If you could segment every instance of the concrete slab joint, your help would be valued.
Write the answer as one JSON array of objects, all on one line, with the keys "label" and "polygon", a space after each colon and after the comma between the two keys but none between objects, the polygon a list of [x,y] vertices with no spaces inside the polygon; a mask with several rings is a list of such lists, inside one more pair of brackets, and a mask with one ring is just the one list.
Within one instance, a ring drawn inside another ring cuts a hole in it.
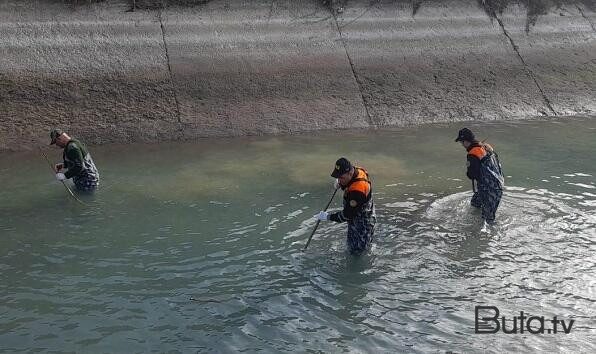
[{"label": "concrete slab joint", "polygon": [[341,41],[345,51],[345,53],[355,80],[358,86],[358,88],[367,117],[367,120],[371,128],[378,128],[378,124],[374,121],[370,113],[368,105],[366,98],[364,94],[363,87],[362,83],[357,73],[353,62],[350,56],[348,51],[346,42],[343,36],[342,29],[339,25],[337,18],[337,13],[332,13],[334,20]]},{"label": "concrete slab joint", "polygon": [[176,89],[174,82],[169,53],[167,44],[166,39],[165,31],[162,16],[162,10],[160,9],[158,13],[158,17],[160,24],[160,26],[165,54],[170,80],[172,88],[173,97],[176,103],[177,116],[178,122],[180,125],[180,129],[184,129],[181,123],[181,119],[180,104],[177,96]]},{"label": "concrete slab joint", "polygon": [[545,103],[554,116],[558,115],[552,105],[550,100],[546,95],[537,78],[536,75],[528,65],[519,51],[519,47],[515,43],[513,39],[509,34],[506,29],[502,20],[498,16],[496,18],[504,34],[508,39],[513,49],[519,58],[524,67],[527,71],[534,82],[544,100]]},{"label": "concrete slab joint", "polygon": [[596,25],[591,21],[589,17],[587,17],[583,9],[578,5],[576,5],[577,8],[582,17],[590,24],[590,26],[595,33],[596,31]]},{"label": "concrete slab joint", "polygon": [[136,1],[136,11],[130,11],[131,0],[95,1],[77,6],[60,1],[6,0],[0,6],[0,151],[47,145],[47,130],[55,126],[68,130],[89,144],[143,142],[197,138],[303,132],[322,129],[364,129],[450,121],[520,119],[533,116],[596,115],[594,96],[596,77],[596,15],[588,0],[532,12],[540,16],[531,17],[524,3],[508,2],[504,8],[478,6],[478,2],[466,0],[420,1],[341,0],[328,3],[342,11],[334,11],[320,0],[201,1],[201,6],[158,6],[163,1]]}]

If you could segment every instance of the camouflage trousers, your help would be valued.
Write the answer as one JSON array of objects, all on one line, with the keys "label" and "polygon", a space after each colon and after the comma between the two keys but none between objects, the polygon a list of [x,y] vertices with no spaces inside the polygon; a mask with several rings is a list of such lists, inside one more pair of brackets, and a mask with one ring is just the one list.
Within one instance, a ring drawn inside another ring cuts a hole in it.
[{"label": "camouflage trousers", "polygon": [[82,177],[77,177],[73,178],[73,181],[78,191],[89,193],[91,193],[95,191],[99,185],[99,180],[100,179],[95,176],[86,176]]},{"label": "camouflage trousers", "polygon": [[348,221],[347,245],[351,254],[358,255],[370,248],[373,239],[376,220],[375,209],[372,200],[369,202],[370,206],[360,213],[352,220]]},{"label": "camouflage trousers", "polygon": [[478,183],[478,190],[474,194],[471,200],[471,205],[478,208],[482,208],[482,217],[486,222],[491,223],[495,221],[495,215],[501,199],[502,195],[502,188],[489,188],[486,186]]}]

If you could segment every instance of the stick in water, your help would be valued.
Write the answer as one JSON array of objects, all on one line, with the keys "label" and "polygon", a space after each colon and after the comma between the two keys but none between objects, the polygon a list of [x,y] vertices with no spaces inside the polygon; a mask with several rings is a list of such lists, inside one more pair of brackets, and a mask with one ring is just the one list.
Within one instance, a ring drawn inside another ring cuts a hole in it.
[{"label": "stick in water", "polygon": [[[309,244],[319,225],[320,221],[318,219],[313,230],[311,234],[308,239],[306,244],[302,251],[305,251],[307,248]],[[324,210],[325,211],[328,209],[339,187],[335,189],[334,192],[326,206]]]},{"label": "stick in water", "polygon": [[[76,197],[72,191],[66,184],[64,181],[61,181],[65,188],[72,197],[73,198],[78,202],[83,205],[87,205],[77,197]],[[43,156],[47,162],[54,173],[56,172],[53,167],[52,164],[47,156],[44,151],[40,149],[40,151]]]}]

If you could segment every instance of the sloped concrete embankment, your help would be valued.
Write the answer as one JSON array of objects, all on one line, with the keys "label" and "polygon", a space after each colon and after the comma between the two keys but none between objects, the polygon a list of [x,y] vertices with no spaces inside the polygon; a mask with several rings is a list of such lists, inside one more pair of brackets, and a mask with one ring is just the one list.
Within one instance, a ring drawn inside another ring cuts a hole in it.
[{"label": "sloped concrete embankment", "polygon": [[131,12],[129,2],[111,2],[72,7],[59,2],[25,1],[4,1],[0,6],[0,150],[11,150],[47,144],[47,130],[58,125],[91,143],[192,139],[198,137],[292,132],[339,128],[364,128],[472,119],[485,120],[596,113],[596,15],[582,4],[565,5],[541,16],[527,32],[526,10],[515,5],[492,17],[474,1],[430,2],[414,9],[411,2],[349,1],[343,12],[335,16],[318,1],[212,1],[202,6]]}]

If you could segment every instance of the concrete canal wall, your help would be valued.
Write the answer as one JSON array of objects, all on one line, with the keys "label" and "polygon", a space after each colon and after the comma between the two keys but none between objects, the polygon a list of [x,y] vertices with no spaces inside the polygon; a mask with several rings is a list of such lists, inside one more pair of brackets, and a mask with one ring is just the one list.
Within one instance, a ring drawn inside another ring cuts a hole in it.
[{"label": "concrete canal wall", "polygon": [[529,18],[526,7],[514,3],[491,15],[475,0],[433,1],[346,1],[337,14],[317,0],[213,0],[203,5],[131,10],[130,1],[78,2],[78,6],[62,1],[0,0],[0,150],[30,149],[48,144],[48,129],[59,126],[91,144],[118,142],[181,140],[207,137],[298,132],[322,129],[365,128],[461,120],[489,120],[596,113],[596,14],[588,1],[551,7],[540,16]]}]

